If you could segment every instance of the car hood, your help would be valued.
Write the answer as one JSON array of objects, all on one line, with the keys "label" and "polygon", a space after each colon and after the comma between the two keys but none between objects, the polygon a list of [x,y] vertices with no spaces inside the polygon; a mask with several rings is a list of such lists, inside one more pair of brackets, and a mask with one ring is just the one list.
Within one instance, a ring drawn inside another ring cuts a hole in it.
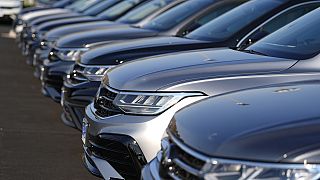
[{"label": "car hood", "polygon": [[279,72],[285,70],[292,66],[297,61],[278,58],[251,54],[228,49],[210,49],[208,50],[202,50],[164,55],[129,62],[118,66],[108,71],[104,79],[105,84],[106,84],[113,88],[120,90],[145,91],[161,91],[181,83],[218,77],[224,77],[241,75],[262,73]]},{"label": "car hood", "polygon": [[113,28],[108,28],[107,30],[101,29],[103,30],[95,30],[72,34],[66,36],[62,38],[57,41],[56,46],[60,48],[72,48],[83,47],[87,44],[88,44],[105,41],[112,41],[123,40],[139,38],[155,36],[159,33],[155,31],[145,29],[129,27],[115,27]]},{"label": "car hood", "polygon": [[162,54],[175,51],[179,51],[193,49],[202,47],[206,44],[207,46],[212,45],[209,42],[176,37],[154,37],[150,38],[145,38],[122,42],[109,44],[98,48],[94,48],[87,53],[82,56],[81,61],[82,64],[93,65],[118,65],[120,60],[124,62],[139,58],[153,55]]},{"label": "car hood", "polygon": [[65,13],[53,15],[48,16],[40,17],[28,23],[29,26],[35,26],[40,24],[43,23],[50,21],[58,20],[66,18],[73,18],[78,17],[82,17],[84,16],[78,13],[72,12],[68,13]]},{"label": "car hood", "polygon": [[38,11],[26,13],[27,14],[22,15],[22,20],[27,21],[33,18],[39,17],[43,16],[54,15],[61,13],[69,13],[70,11],[71,10],[57,8],[53,8],[53,9],[40,10]]},{"label": "car hood", "polygon": [[44,38],[47,40],[51,40],[49,41],[55,40],[63,36],[74,33],[86,31],[90,30],[94,30],[99,29],[106,28],[110,26],[121,26],[119,25],[125,26],[129,26],[127,25],[126,25],[110,21],[99,21],[95,22],[90,22],[78,24],[66,25],[61,27],[55,28],[51,30],[46,33]]},{"label": "car hood", "polygon": [[248,90],[210,98],[199,102],[183,109],[174,116],[169,126],[169,132],[191,148],[202,153],[212,157],[254,161],[273,162],[304,163],[306,159],[308,163],[319,163],[320,151],[319,153],[320,141],[320,136],[319,132],[320,124],[320,112],[317,108],[320,104],[319,98],[320,82],[309,82],[277,85],[277,87],[268,87]]},{"label": "car hood", "polygon": [[89,16],[84,16],[80,17],[77,17],[65,19],[61,19],[47,22],[41,24],[36,27],[36,28],[38,32],[43,31],[47,31],[57,27],[65,25],[78,23],[87,22],[98,20],[98,18]]}]

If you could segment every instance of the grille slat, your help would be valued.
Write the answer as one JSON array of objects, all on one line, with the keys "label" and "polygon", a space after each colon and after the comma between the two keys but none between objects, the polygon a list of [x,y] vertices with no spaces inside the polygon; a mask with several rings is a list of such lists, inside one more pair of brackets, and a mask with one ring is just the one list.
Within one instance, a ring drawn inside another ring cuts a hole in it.
[{"label": "grille slat", "polygon": [[102,136],[104,135],[94,136],[88,135],[88,144],[89,144],[88,148],[93,155],[98,158],[106,160],[118,173],[126,179],[139,179],[140,173],[138,166],[134,158],[136,158],[131,152],[128,139],[124,136],[120,135],[116,135],[115,137],[110,136]]},{"label": "grille slat", "polygon": [[166,157],[172,159],[172,163],[167,164],[169,163],[163,162],[161,164],[161,169],[168,173],[166,175],[173,179],[184,179],[197,180],[202,178],[199,176],[202,169],[206,162],[201,159],[199,159],[190,154],[179,147],[179,142],[178,144],[173,141],[172,139],[168,154],[171,154],[172,157]]},{"label": "grille slat", "polygon": [[95,112],[98,116],[105,117],[121,114],[121,110],[113,104],[113,101],[117,95],[117,93],[110,90],[104,87],[101,87],[100,89],[100,93],[94,103],[94,106],[96,110]]},{"label": "grille slat", "polygon": [[78,84],[88,81],[88,80],[84,75],[83,76],[85,67],[80,65],[81,64],[76,63],[73,67],[72,72],[71,70],[69,81],[74,84]]},{"label": "grille slat", "polygon": [[48,59],[50,62],[54,62],[59,60],[59,57],[57,56],[58,50],[53,48],[52,48],[51,52],[49,54]]},{"label": "grille slat", "polygon": [[114,149],[111,147],[111,148],[107,146],[109,146],[113,144],[104,145],[106,146],[101,146],[97,144],[92,141],[89,141],[89,143],[95,147],[100,149],[103,150],[110,151],[116,153],[117,153],[125,155],[129,155],[127,154],[129,153],[124,150]]},{"label": "grille slat", "polygon": [[198,176],[199,170],[194,168],[188,164],[187,164],[184,162],[178,159],[174,159],[173,161],[176,165],[192,174],[196,176],[197,174]]}]

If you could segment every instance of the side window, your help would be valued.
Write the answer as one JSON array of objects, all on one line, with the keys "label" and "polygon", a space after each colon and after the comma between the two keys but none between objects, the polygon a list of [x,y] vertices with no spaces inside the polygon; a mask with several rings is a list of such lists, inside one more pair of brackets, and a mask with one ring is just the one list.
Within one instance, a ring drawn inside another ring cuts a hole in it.
[{"label": "side window", "polygon": [[244,48],[252,44],[266,36],[276,31],[282,27],[297,19],[302,16],[315,9],[319,7],[320,7],[320,3],[310,3],[308,4],[304,4],[288,10],[284,12],[270,21],[265,24],[256,31],[254,32],[242,43],[241,48]]}]

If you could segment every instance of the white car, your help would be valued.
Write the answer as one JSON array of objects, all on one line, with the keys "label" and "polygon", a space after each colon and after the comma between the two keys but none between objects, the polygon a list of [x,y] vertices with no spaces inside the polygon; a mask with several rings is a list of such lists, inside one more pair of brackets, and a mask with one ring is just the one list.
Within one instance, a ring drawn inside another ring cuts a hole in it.
[{"label": "white car", "polygon": [[3,16],[8,16],[12,18],[17,14],[19,13],[22,8],[22,4],[21,0],[0,0],[0,18],[5,17]]}]

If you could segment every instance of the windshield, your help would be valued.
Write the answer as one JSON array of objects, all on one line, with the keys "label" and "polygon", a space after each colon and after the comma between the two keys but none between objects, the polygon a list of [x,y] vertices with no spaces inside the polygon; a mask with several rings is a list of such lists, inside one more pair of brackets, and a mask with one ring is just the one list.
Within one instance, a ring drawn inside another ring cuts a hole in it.
[{"label": "windshield", "polygon": [[56,8],[57,7],[62,7],[68,4],[69,4],[70,0],[60,0],[62,1],[58,1],[53,4],[52,7]]},{"label": "windshield", "polygon": [[231,37],[239,31],[260,17],[283,4],[285,2],[282,0],[252,0],[241,5],[228,12],[217,18],[211,21],[205,25],[197,29],[186,36],[187,38],[203,40],[218,41],[223,41]]},{"label": "windshield", "polygon": [[118,0],[106,0],[108,1],[103,1],[94,5],[91,7],[85,10],[83,13],[84,14],[92,16],[94,16],[111,7],[120,1]]},{"label": "windshield", "polygon": [[136,8],[120,18],[120,19],[117,20],[118,22],[132,24],[132,23],[136,23],[151,14],[155,12],[161,8],[167,5],[173,1],[174,0],[154,0],[141,6]]},{"label": "windshield", "polygon": [[66,7],[66,8],[71,9],[76,11],[81,12],[85,10],[93,4],[97,2],[99,0],[79,0],[77,1]]},{"label": "windshield", "polygon": [[141,27],[148,29],[160,31],[163,31],[168,30],[174,27],[193,15],[212,4],[213,0],[204,0],[198,1],[195,0],[191,1],[187,1],[169,10],[151,21],[143,26]]},{"label": "windshield", "polygon": [[319,8],[289,24],[277,31],[254,44],[246,49],[269,55],[271,56],[285,58],[301,60],[312,58],[320,53],[320,35],[319,31],[320,17],[320,8]]},{"label": "windshield", "polygon": [[112,7],[101,13],[97,16],[106,19],[115,19],[119,16],[126,12],[144,0],[125,0],[121,2]]}]

